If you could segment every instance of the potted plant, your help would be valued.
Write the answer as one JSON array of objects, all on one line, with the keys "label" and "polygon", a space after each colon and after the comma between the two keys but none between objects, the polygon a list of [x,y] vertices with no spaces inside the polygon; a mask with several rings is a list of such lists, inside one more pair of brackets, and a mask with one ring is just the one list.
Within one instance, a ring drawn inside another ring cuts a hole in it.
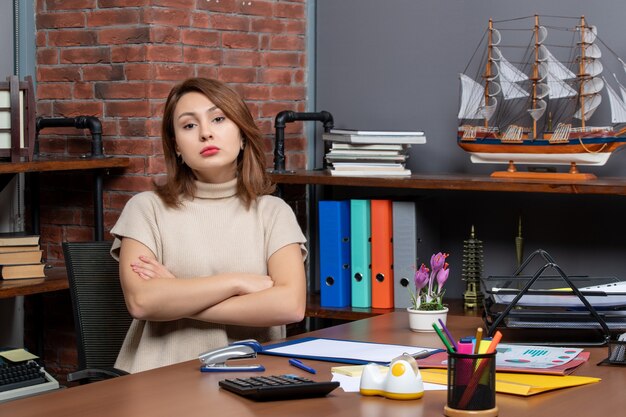
[{"label": "potted plant", "polygon": [[445,292],[444,285],[449,275],[450,270],[446,258],[450,255],[445,253],[440,252],[432,255],[430,262],[430,269],[423,264],[416,270],[414,279],[415,291],[408,287],[411,300],[411,306],[407,308],[409,315],[409,322],[411,330],[419,332],[429,332],[434,331],[432,324],[437,323],[440,318],[445,325],[448,311],[447,306],[443,304],[443,297]]}]

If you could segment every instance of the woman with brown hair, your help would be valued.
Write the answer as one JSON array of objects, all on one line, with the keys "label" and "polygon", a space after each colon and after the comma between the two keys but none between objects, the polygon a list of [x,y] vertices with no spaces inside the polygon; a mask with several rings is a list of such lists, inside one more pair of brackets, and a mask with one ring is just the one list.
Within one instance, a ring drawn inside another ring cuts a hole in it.
[{"label": "woman with brown hair", "polygon": [[253,338],[263,341],[284,337],[284,324],[299,321],[304,317],[306,289],[304,267],[305,239],[289,206],[279,198],[270,195],[273,187],[265,170],[262,137],[249,110],[237,93],[219,81],[193,77],[174,87],[166,100],[162,124],[162,141],[167,171],[166,182],[156,187],[156,191],[142,192],[130,199],[112,231],[115,239],[111,253],[120,260],[120,277],[129,311],[134,318],[115,366],[126,371],[135,372],[195,358],[202,352],[240,339]]}]

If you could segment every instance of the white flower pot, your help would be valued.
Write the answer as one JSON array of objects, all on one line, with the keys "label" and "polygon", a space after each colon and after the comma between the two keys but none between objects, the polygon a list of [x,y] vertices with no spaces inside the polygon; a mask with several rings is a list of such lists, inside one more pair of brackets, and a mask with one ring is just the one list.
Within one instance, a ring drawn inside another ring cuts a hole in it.
[{"label": "white flower pot", "polygon": [[419,332],[434,332],[432,325],[434,323],[441,327],[438,321],[440,318],[444,324],[446,324],[446,320],[449,309],[447,308],[440,310],[415,310],[407,307],[407,311],[409,315],[409,326],[412,331]]}]

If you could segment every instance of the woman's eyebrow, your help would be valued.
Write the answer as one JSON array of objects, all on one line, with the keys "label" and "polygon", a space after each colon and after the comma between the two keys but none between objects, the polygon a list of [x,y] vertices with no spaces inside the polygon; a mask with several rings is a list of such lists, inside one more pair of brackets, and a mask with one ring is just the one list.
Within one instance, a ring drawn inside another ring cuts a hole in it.
[{"label": "woman's eyebrow", "polygon": [[[179,115],[178,118],[179,119],[184,116],[193,116],[196,114],[193,112],[184,112]],[[213,106],[207,110],[207,113],[214,112],[212,111],[218,110],[218,106]]]}]

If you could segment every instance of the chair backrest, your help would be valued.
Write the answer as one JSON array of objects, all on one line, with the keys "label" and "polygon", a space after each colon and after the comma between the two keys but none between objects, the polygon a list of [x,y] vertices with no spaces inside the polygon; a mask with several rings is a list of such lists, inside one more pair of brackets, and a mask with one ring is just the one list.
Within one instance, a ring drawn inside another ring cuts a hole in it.
[{"label": "chair backrest", "polygon": [[111,241],[97,241],[95,242],[63,242],[63,248],[68,276],[73,308],[78,350],[79,369],[92,368],[111,368],[114,364],[132,319],[127,310],[119,278],[119,263],[110,255]]}]

